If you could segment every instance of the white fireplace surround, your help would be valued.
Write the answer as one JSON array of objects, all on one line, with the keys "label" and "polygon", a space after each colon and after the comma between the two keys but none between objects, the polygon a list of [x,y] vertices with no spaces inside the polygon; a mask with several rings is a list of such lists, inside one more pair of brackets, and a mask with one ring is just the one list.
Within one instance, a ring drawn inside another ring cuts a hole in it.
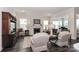
[{"label": "white fireplace surround", "polygon": [[43,29],[42,25],[38,24],[34,24],[31,28],[30,30],[31,34],[29,35],[34,35],[34,28],[40,28],[40,32],[44,31],[43,30]]},{"label": "white fireplace surround", "polygon": [[39,24],[35,24],[34,23],[33,28],[40,28],[43,27]]}]

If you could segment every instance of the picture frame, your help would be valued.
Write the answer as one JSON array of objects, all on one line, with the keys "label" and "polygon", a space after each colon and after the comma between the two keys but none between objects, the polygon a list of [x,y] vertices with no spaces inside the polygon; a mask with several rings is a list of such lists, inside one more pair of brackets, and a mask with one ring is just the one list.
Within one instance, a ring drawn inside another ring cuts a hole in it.
[{"label": "picture frame", "polygon": [[40,19],[34,19],[34,24],[40,24]]}]

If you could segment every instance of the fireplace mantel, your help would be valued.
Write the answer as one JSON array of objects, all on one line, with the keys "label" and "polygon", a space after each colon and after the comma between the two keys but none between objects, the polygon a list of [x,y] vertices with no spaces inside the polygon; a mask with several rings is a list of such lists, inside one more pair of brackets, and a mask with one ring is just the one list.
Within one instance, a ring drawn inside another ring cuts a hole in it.
[{"label": "fireplace mantel", "polygon": [[39,24],[35,24],[34,23],[33,28],[40,28],[43,27]]}]

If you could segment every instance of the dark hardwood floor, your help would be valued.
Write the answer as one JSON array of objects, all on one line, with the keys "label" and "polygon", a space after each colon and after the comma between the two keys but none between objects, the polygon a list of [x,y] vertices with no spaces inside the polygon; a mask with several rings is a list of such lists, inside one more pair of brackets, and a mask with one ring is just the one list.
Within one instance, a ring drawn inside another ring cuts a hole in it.
[{"label": "dark hardwood floor", "polygon": [[[13,48],[8,48],[2,51],[3,52],[32,52],[32,51],[31,47],[28,47],[22,48],[22,43],[24,40],[24,38],[19,38],[17,42]],[[78,43],[79,41],[79,39],[75,40],[71,40],[71,45],[68,49],[67,47],[65,48],[55,48],[51,47],[51,48],[47,50],[49,51],[41,51],[43,52],[79,52],[79,51],[77,51],[77,50],[73,48],[73,44]]]}]

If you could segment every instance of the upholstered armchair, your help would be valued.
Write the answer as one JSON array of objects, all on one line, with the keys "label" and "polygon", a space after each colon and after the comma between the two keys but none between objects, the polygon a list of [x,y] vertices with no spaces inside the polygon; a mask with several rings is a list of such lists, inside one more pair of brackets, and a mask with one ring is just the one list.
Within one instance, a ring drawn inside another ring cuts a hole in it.
[{"label": "upholstered armchair", "polygon": [[70,32],[66,31],[63,31],[59,33],[57,42],[56,43],[57,45],[61,47],[64,46],[68,46],[69,48],[69,41],[68,43],[69,40],[71,35]]},{"label": "upholstered armchair", "polygon": [[49,37],[47,33],[38,33],[34,35],[33,36],[31,40],[31,47],[34,52],[38,52],[47,50],[47,42],[49,41]]}]

